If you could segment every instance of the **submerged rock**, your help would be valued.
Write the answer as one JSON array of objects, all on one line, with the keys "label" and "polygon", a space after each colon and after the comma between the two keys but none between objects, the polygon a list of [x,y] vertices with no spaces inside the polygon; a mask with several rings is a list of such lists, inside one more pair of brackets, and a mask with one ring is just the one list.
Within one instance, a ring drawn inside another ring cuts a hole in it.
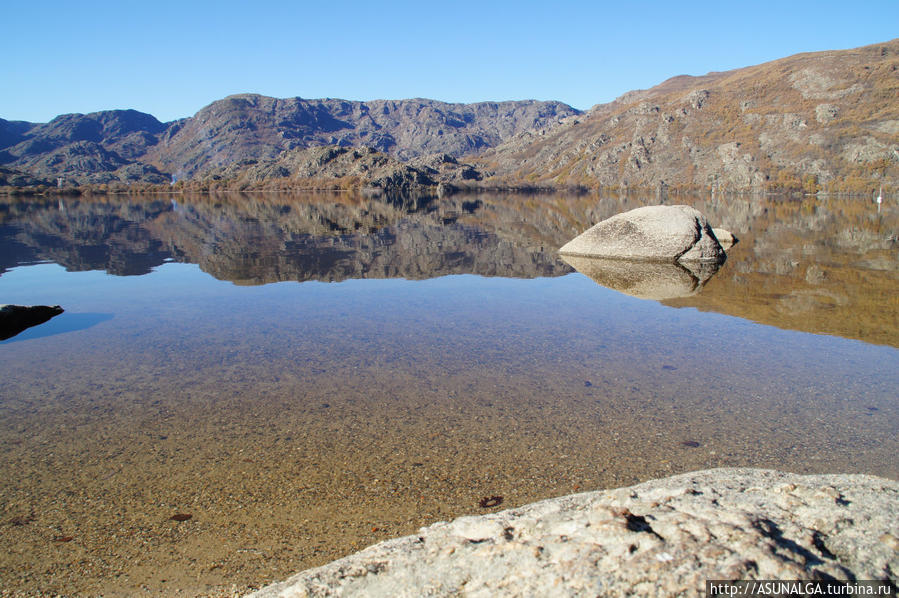
[{"label": "submerged rock", "polygon": [[708,280],[719,270],[718,262],[660,262],[586,257],[569,255],[563,255],[562,259],[578,271],[603,286],[641,299],[662,300],[696,295]]},{"label": "submerged rock", "polygon": [[865,475],[800,475],[757,469],[717,469],[680,475],[620,489],[571,495],[479,517],[465,517],[423,528],[415,535],[383,542],[350,556],[300,574],[252,594],[258,598],[324,596],[410,597],[417,596],[548,596],[703,595],[706,579],[859,579],[895,581],[899,566],[899,482]]},{"label": "submerged rock", "polygon": [[564,255],[655,261],[682,262],[692,261],[723,262],[726,257],[707,220],[698,210],[686,205],[670,206],[646,206],[618,214],[595,225],[563,246],[558,252]]},{"label": "submerged rock", "polygon": [[60,306],[24,306],[7,304],[0,306],[0,340],[6,340],[22,332],[28,328],[41,324],[60,314],[64,311]]}]

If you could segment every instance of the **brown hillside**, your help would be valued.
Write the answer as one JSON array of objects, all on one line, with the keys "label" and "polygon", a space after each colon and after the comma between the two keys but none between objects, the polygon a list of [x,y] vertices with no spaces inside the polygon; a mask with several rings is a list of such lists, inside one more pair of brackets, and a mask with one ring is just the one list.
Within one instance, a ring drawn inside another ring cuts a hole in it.
[{"label": "brown hillside", "polygon": [[609,104],[595,106],[587,115],[569,117],[562,125],[551,130],[527,132],[483,155],[483,165],[495,172],[495,181],[553,182],[563,184],[650,186],[668,185],[729,190],[853,191],[867,193],[883,184],[886,192],[896,191],[899,181],[899,39],[858,49],[801,54],[752,67],[697,77],[677,76],[649,90],[629,92]]}]

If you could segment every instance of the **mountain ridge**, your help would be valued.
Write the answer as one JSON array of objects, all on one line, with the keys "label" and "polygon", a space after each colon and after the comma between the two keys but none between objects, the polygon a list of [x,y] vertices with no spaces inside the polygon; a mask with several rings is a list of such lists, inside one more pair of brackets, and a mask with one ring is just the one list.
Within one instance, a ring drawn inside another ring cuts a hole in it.
[{"label": "mountain ridge", "polygon": [[631,90],[609,103],[596,105],[583,115],[545,134],[524,133],[473,160],[493,171],[499,180],[519,180],[566,185],[655,187],[672,186],[762,192],[771,190],[868,192],[876,181],[895,191],[899,177],[899,39],[853,49],[804,53],[753,66],[698,76],[678,75],[646,90]]},{"label": "mountain ridge", "polygon": [[428,99],[357,101],[330,99],[274,98],[257,94],[236,94],[213,102],[199,110],[194,116],[161,124],[154,116],[134,110],[116,110],[58,116],[48,123],[0,120],[0,164],[12,170],[49,180],[62,177],[75,184],[98,184],[136,181],[118,171],[125,167],[144,173],[137,179],[149,183],[166,183],[171,177],[186,178],[245,160],[275,160],[285,151],[328,145],[370,147],[403,161],[429,154],[446,154],[454,157],[480,152],[532,127],[551,127],[566,117],[581,113],[561,102],[533,100],[455,104]]},{"label": "mountain ridge", "polygon": [[[729,191],[866,192],[881,185],[893,193],[899,185],[899,39],[853,49],[803,53],[735,70],[672,77],[649,89],[628,91],[612,101],[582,112],[560,102],[533,100],[463,104],[424,99],[356,101],[337,99],[274,98],[253,93],[235,94],[208,104],[193,116],[165,123],[148,114],[130,110],[61,115],[46,124],[0,120],[0,159],[6,183],[64,180],[75,185],[166,183],[174,178],[198,180],[226,176],[257,184],[261,179],[335,177],[333,167],[320,173],[284,167],[291,154],[323,146],[370,148],[397,162],[391,169],[433,155],[465,160],[466,180],[483,187],[613,186],[664,189],[670,187]],[[364,152],[357,155],[368,162],[349,165],[340,172],[366,174],[373,158]],[[255,167],[253,173],[237,173],[241,164]]]}]

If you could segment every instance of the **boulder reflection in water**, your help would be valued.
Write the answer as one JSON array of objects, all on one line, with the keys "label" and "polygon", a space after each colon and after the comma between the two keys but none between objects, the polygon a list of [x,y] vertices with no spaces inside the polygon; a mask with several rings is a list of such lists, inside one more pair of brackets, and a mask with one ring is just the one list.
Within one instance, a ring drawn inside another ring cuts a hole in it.
[{"label": "boulder reflection in water", "polygon": [[708,280],[718,271],[720,264],[713,262],[696,262],[686,263],[642,261],[562,255],[562,259],[578,271],[603,286],[641,299],[662,300],[696,295]]}]

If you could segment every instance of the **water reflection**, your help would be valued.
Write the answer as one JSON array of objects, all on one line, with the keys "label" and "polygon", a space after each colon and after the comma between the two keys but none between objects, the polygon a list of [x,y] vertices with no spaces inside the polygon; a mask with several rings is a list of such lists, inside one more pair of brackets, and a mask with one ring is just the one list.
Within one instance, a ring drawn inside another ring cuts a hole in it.
[{"label": "water reflection", "polygon": [[[601,287],[557,259],[554,249],[595,221],[638,205],[639,199],[624,197],[477,196],[419,205],[412,209],[347,197],[259,197],[118,199],[57,202],[11,202],[0,209],[0,297],[15,303],[59,302],[67,308],[58,323],[77,330],[0,347],[0,478],[0,516],[0,587],[25,594],[152,595],[231,595],[437,521],[478,512],[484,496],[504,496],[503,508],[582,490],[615,487],[640,480],[709,467],[752,466],[806,472],[860,472],[897,477],[899,350],[836,338],[785,331],[740,319],[643,301]],[[833,317],[854,310],[864,327],[858,337],[895,343],[895,214],[886,209],[876,222],[847,202],[790,202],[694,199],[715,223],[742,237],[716,275],[688,274],[702,292],[664,303],[722,311],[805,329],[846,325]],[[289,281],[344,280],[342,284],[258,284]],[[192,513],[190,521],[172,521],[174,513]],[[347,280],[400,277],[428,280]]]},{"label": "water reflection", "polygon": [[56,262],[73,271],[99,269],[115,275],[144,274],[167,260],[195,263],[212,276],[239,284],[261,284],[284,281],[337,281],[360,278],[393,278],[422,279],[454,274],[517,277],[558,276],[571,270],[556,258],[552,246],[542,247],[500,237],[475,224],[457,223],[456,214],[471,208],[454,204],[435,205],[423,210],[408,211],[380,201],[339,195],[323,196],[228,197],[220,201],[204,197],[173,200],[70,200],[65,211],[58,210],[55,202],[10,204],[0,234],[2,249],[1,272],[17,264],[46,260]]},{"label": "water reflection", "polygon": [[601,285],[632,296],[644,299],[661,300],[693,296],[701,291],[704,285],[719,269],[719,263],[681,262],[656,262],[563,255],[562,259],[578,271]]},{"label": "water reflection", "polygon": [[[14,201],[0,206],[0,272],[20,264],[51,260],[70,270],[102,270],[115,275],[141,275],[168,261],[195,263],[216,278],[244,285],[288,281],[337,281],[361,278],[424,279],[456,274],[529,278],[570,274],[571,268],[556,255],[555,249],[597,221],[657,200],[630,196],[474,195],[410,204],[412,208],[344,194],[288,196],[259,194],[253,195],[102,198],[67,200],[61,210],[58,200]],[[851,199],[809,199],[799,202],[769,197],[673,197],[669,203],[688,203],[703,212],[714,226],[730,229],[742,241],[728,251],[728,261],[711,280],[708,272],[669,272],[663,275],[665,289],[645,287],[649,278],[629,271],[624,283],[613,282],[610,268],[581,265],[577,268],[606,286],[679,306],[716,311],[782,327],[840,335],[883,344],[899,345],[899,305],[894,296],[899,284],[899,209],[886,205],[879,213],[867,202]]]}]

